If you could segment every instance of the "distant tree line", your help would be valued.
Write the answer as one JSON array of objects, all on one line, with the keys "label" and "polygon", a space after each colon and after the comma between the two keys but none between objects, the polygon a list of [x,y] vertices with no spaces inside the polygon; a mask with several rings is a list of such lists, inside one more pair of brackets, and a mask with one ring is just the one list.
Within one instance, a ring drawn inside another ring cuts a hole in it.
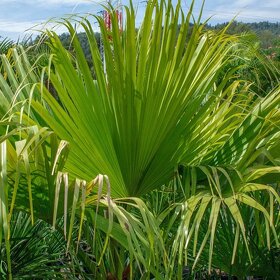
[{"label": "distant tree line", "polygon": [[[228,28],[228,34],[242,34],[246,33],[250,35],[252,40],[259,44],[259,48],[265,53],[267,57],[279,62],[280,62],[280,22],[274,23],[266,21],[260,22],[246,23],[235,21],[233,21]],[[90,49],[86,35],[84,32],[79,32],[78,36],[86,58],[89,63],[91,62]],[[19,42],[15,43],[11,40],[7,38],[2,38],[0,34],[0,53],[6,53],[7,49],[13,45]],[[71,50],[71,39],[69,33],[63,33],[59,35],[59,36],[62,43],[65,48]],[[28,41],[25,40],[21,43],[24,47],[37,45],[38,41],[39,42],[45,41],[39,35],[34,39],[30,38]],[[216,30],[220,30],[226,27],[229,23],[228,21],[224,23],[219,23],[214,25],[208,24],[206,25],[206,29]],[[99,47],[101,46],[101,42],[100,33],[96,31],[95,36],[96,40]],[[191,35],[191,29],[194,27],[191,24],[189,32]],[[179,32],[180,24],[178,27],[178,34]],[[38,53],[38,48],[36,50]]]},{"label": "distant tree line", "polygon": [[[228,29],[228,34],[235,34],[250,33],[256,36],[256,40],[260,42],[260,47],[265,53],[268,57],[278,61],[280,61],[280,22],[273,23],[267,21],[250,23],[246,23],[234,21]],[[220,24],[213,25],[209,25],[206,27],[213,29],[219,30],[225,27],[228,23],[228,22]]]},{"label": "distant tree line", "polygon": [[[266,21],[262,22],[246,23],[234,21],[231,24],[228,29],[228,34],[241,34],[246,33],[251,34],[255,41],[259,43],[260,47],[265,54],[269,57],[275,60],[280,61],[280,23],[273,23]],[[82,47],[85,53],[86,59],[91,62],[90,55],[90,51],[87,39],[86,34],[81,32],[78,35]],[[71,48],[71,40],[69,34],[65,33],[60,35],[61,41],[66,48]],[[227,22],[219,24],[213,25],[207,25],[206,28],[214,30],[219,30],[230,24]],[[95,34],[99,47],[101,42],[100,35],[97,31]]]}]

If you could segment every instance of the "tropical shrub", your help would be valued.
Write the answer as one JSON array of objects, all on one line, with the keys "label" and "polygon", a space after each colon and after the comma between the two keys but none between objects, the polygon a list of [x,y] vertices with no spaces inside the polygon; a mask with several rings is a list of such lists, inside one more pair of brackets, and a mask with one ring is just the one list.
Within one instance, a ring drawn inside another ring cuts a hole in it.
[{"label": "tropical shrub", "polygon": [[[30,214],[32,224],[39,217],[63,233],[66,240],[66,250],[80,257],[84,272],[99,279],[182,279],[188,267],[196,268],[205,259],[210,272],[214,265],[233,275],[242,276],[235,266],[243,257],[247,268],[254,261],[253,248],[278,248],[279,208],[279,114],[280,88],[276,87],[263,98],[253,91],[249,83],[236,77],[236,69],[226,67],[233,64],[243,44],[236,37],[225,33],[226,29],[217,33],[205,30],[199,18],[188,34],[193,5],[185,16],[179,2],[175,8],[170,1],[148,1],[142,26],[137,32],[133,7],[126,7],[126,21],[123,32],[119,30],[117,14],[111,7],[112,31],[107,30],[102,19],[98,17],[104,49],[106,67],[104,67],[90,19],[77,17],[77,22],[84,28],[90,48],[94,74],[88,64],[72,23],[66,20],[63,24],[67,27],[72,39],[71,53],[64,48],[57,34],[51,31],[47,32],[51,54],[49,67],[43,68],[41,78],[25,58],[24,50],[16,62],[22,67],[15,67],[3,56],[7,66],[0,79],[1,97],[5,102],[1,117],[1,214],[7,259],[8,275],[12,278],[12,265],[10,249],[10,225],[13,209],[20,209]],[[217,251],[220,245],[232,256],[222,262]],[[58,98],[55,98],[45,82],[45,74]],[[179,35],[176,29],[180,23]]]}]

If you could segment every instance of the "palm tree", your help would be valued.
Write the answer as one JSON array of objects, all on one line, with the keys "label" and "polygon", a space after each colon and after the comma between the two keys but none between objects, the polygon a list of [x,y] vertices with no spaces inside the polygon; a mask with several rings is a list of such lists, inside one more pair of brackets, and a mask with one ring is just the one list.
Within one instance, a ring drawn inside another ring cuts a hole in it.
[{"label": "palm tree", "polygon": [[[105,73],[93,29],[88,18],[77,18],[77,23],[84,28],[90,46],[94,73],[89,68],[73,25],[67,19],[64,23],[72,38],[74,55],[64,49],[58,35],[51,31],[47,33],[50,41],[51,64],[45,71],[58,96],[59,102],[33,73],[32,66],[23,80],[20,89],[30,86],[31,81],[38,83],[29,90],[32,94],[26,96],[17,88],[19,98],[24,98],[20,104],[16,103],[2,119],[3,126],[9,133],[1,138],[2,170],[8,167],[8,181],[6,172],[2,171],[2,187],[9,188],[0,195],[4,211],[2,218],[7,250],[9,256],[9,219],[7,212],[15,207],[29,211],[33,220],[39,217],[56,226],[56,219],[63,215],[64,223],[61,229],[67,239],[67,248],[75,247],[72,235],[75,222],[78,216],[77,241],[83,240],[90,249],[81,254],[89,270],[101,279],[114,275],[119,279],[125,275],[141,275],[142,279],[148,279],[152,275],[157,279],[182,279],[184,268],[189,263],[195,268],[203,252],[207,251],[210,272],[215,242],[220,238],[218,226],[230,223],[234,239],[229,243],[232,253],[231,264],[234,265],[239,246],[245,246],[249,262],[252,258],[248,243],[251,227],[262,228],[263,233],[258,232],[257,238],[261,243],[266,234],[266,244],[269,249],[272,238],[278,247],[278,234],[275,230],[279,217],[275,217],[274,210],[280,201],[275,184],[279,182],[279,86],[264,97],[260,97],[251,90],[249,84],[235,77],[236,69],[225,70],[237,57],[240,44],[237,37],[226,34],[226,29],[218,33],[204,31],[204,24],[197,20],[189,36],[193,2],[188,14],[184,14],[179,3],[173,8],[171,1],[148,1],[143,23],[137,32],[133,7],[126,8],[126,24],[123,32],[119,31],[117,16],[113,10],[109,9],[112,19],[112,30],[109,35],[101,18],[97,17],[101,30],[105,53],[106,69]],[[168,201],[155,211],[146,196],[158,196],[158,192]],[[2,75],[1,82],[2,92],[13,91],[13,82],[10,87]],[[16,77],[23,73],[20,68],[7,73]],[[11,120],[21,124],[21,128],[15,125]],[[245,223],[248,215],[251,223]]]}]

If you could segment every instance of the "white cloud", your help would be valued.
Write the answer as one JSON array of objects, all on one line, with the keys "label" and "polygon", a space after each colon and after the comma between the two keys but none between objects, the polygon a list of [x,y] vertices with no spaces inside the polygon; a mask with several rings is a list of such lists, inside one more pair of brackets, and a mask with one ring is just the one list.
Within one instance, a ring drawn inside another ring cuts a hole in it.
[{"label": "white cloud", "polygon": [[231,6],[232,6],[238,9],[238,8],[242,8],[247,7],[255,3],[257,1],[253,0],[238,0],[233,2],[231,2],[233,3],[228,5]]},{"label": "white cloud", "polygon": [[228,11],[237,11],[247,12],[251,13],[257,11],[261,12],[263,7],[265,7],[272,12],[274,12],[274,9],[280,10],[280,0],[267,0],[262,2],[255,0],[236,0],[238,1],[233,1],[230,3],[226,3],[224,0],[224,3],[217,6],[216,8],[217,10],[224,9]]},{"label": "white cloud", "polygon": [[0,31],[11,32],[22,32],[26,31],[31,28],[38,24],[39,24],[39,22],[33,21],[24,21],[20,22],[8,21],[0,21]]},{"label": "white cloud", "polygon": [[280,21],[280,0],[267,0],[262,2],[255,0],[238,0],[230,2],[224,0],[219,2],[219,4],[215,6],[212,5],[211,10],[207,10],[207,0],[206,3],[206,7],[205,11],[204,16],[209,15],[213,15],[215,20],[231,20],[236,15],[238,20],[250,22],[257,21],[266,21],[264,20],[273,21]]},{"label": "white cloud", "polygon": [[[11,33],[13,37],[29,29],[34,32],[36,25],[52,17],[61,17],[64,15],[79,13],[83,14],[89,12],[96,14],[102,9],[100,5],[108,0],[0,0],[0,37],[4,34]],[[234,16],[238,15],[237,19],[243,21],[251,22],[268,20],[269,21],[280,21],[280,0],[266,0],[262,1],[258,0],[206,0],[203,16],[204,19],[213,16],[210,22],[222,22],[231,20]],[[138,1],[137,23],[142,22],[145,5],[142,0],[133,0],[136,6]],[[182,0],[183,7],[185,11],[189,8],[191,0]],[[196,0],[196,7],[194,13],[198,13],[202,0]],[[123,4],[128,4],[129,0],[122,0]],[[178,0],[173,0],[173,3],[176,4]],[[63,32],[60,26],[59,32]],[[41,29],[38,25],[37,29]],[[113,0],[114,3],[118,1]]]},{"label": "white cloud", "polygon": [[35,6],[42,5],[46,6],[47,5],[77,5],[87,3],[89,4],[94,3],[99,3],[103,1],[93,0],[1,0],[1,4],[4,3],[10,3],[27,4],[31,4]]},{"label": "white cloud", "polygon": [[260,2],[261,7],[264,7],[270,9],[278,9],[279,12],[280,8],[280,0],[267,0],[265,1],[261,3]]},{"label": "white cloud", "polygon": [[[19,37],[23,38],[30,35],[35,36],[39,34],[43,31],[48,29],[49,30],[53,30],[57,33],[60,34],[64,32],[67,32],[67,28],[62,24],[60,24],[54,21],[45,22],[33,21],[24,21],[20,22],[6,21],[1,21],[0,19],[0,33],[3,37],[7,36],[12,39],[15,40]],[[94,31],[99,31],[99,27],[96,23],[92,22],[92,27]],[[79,33],[80,32],[84,31],[81,25],[79,25],[75,27]]]},{"label": "white cloud", "polygon": [[[99,0],[30,0],[0,0],[0,36],[7,36],[15,39],[19,36],[22,36],[22,32],[36,33],[44,27],[47,20],[54,17],[56,18],[67,17],[71,14],[83,14],[88,12],[95,13],[95,11],[101,9],[96,7],[103,1]],[[64,28],[59,27],[57,32],[62,33]],[[50,28],[55,24],[47,24],[48,28]]]},{"label": "white cloud", "polygon": [[64,25],[55,23],[56,22],[48,22],[28,21],[17,22],[7,21],[0,21],[0,32],[11,33],[21,35],[21,38],[22,37],[27,34],[38,34],[42,31],[47,29],[50,30],[54,30],[58,33],[60,34],[64,32],[66,32],[66,28]]}]

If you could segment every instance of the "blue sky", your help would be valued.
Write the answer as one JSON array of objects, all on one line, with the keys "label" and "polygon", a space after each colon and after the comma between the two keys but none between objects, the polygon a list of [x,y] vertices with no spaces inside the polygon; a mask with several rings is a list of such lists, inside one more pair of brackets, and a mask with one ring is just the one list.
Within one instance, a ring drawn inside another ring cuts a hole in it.
[{"label": "blue sky", "polygon": [[[105,1],[94,0],[96,1],[88,0],[0,0],[0,36],[5,37],[7,36],[15,40],[20,36],[23,37],[23,32],[33,27],[33,33],[36,25],[43,23],[52,18],[57,18],[74,13],[91,13],[96,14],[102,9],[100,4]],[[204,18],[208,18],[209,16],[213,16],[210,22],[214,23],[227,21],[239,13],[238,20],[246,22],[265,21],[280,22],[280,0],[206,0],[204,12]],[[140,24],[145,5],[145,1],[139,0],[132,0],[138,8],[138,15],[137,22]],[[183,8],[187,10],[190,4],[191,0],[182,0]],[[194,13],[198,13],[202,0],[197,0]],[[63,28],[59,27],[58,32],[63,32]],[[123,0],[123,4],[127,4],[127,0]]]}]

